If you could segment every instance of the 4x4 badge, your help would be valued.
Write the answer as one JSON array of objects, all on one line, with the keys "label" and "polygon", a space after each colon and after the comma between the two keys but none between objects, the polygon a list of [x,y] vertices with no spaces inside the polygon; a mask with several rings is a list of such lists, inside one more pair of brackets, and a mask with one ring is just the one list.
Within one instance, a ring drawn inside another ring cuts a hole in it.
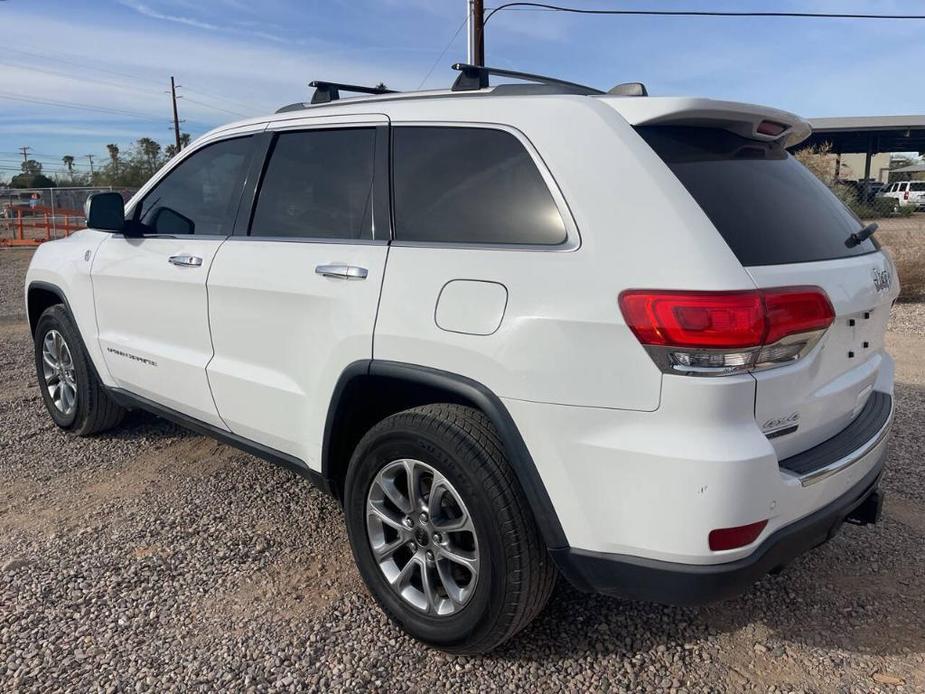
[{"label": "4x4 badge", "polygon": [[891,287],[892,279],[890,271],[887,269],[879,270],[876,268],[872,268],[873,283],[875,288],[878,292],[887,290]]}]

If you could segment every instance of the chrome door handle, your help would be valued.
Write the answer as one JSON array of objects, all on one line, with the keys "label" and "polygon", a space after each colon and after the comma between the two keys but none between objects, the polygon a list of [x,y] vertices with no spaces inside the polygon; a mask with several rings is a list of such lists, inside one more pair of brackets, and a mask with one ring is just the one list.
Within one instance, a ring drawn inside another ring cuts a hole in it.
[{"label": "chrome door handle", "polygon": [[203,259],[200,257],[184,254],[178,255],[170,256],[168,260],[172,264],[185,267],[200,267],[203,263]]},{"label": "chrome door handle", "polygon": [[345,279],[365,279],[368,275],[368,270],[362,267],[338,264],[330,264],[328,265],[318,265],[315,269],[316,273],[326,277]]}]

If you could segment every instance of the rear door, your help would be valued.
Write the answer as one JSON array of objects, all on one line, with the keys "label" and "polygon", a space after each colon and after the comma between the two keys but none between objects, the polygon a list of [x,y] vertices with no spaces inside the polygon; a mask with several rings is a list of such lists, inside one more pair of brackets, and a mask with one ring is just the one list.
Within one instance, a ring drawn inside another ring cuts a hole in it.
[{"label": "rear door", "polygon": [[899,291],[891,263],[871,238],[853,246],[845,241],[865,226],[819,180],[776,143],[754,141],[717,128],[649,126],[638,129],[693,196],[759,287],[819,286],[827,293],[837,317],[809,354],[787,365],[753,373],[757,381],[755,417],[781,459],[803,451],[838,433],[860,412],[874,389],[891,389],[893,364],[884,349],[884,336],[892,302]]},{"label": "rear door", "polygon": [[375,114],[334,119],[321,117],[295,119],[271,124],[272,140],[249,221],[218,250],[208,281],[209,313],[215,354],[207,371],[218,412],[231,431],[317,468],[327,411],[337,379],[351,362],[372,358],[373,331],[388,251],[389,232],[388,191],[388,118]]},{"label": "rear door", "polygon": [[119,386],[135,394],[215,426],[222,426],[209,391],[205,368],[212,355],[207,306],[206,279],[218,248],[232,231],[253,146],[253,135],[245,135],[202,146],[184,157],[134,205],[131,234],[113,234],[100,247],[94,258],[92,277],[100,346],[108,369]]}]

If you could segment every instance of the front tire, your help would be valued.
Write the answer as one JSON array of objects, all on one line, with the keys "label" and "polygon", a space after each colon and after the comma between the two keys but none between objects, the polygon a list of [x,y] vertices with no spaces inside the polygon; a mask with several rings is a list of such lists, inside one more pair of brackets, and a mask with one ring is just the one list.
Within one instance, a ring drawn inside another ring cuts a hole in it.
[{"label": "front tire", "polygon": [[80,436],[94,434],[116,426],[123,418],[125,410],[113,401],[97,378],[84,347],[77,327],[64,305],[54,305],[44,311],[37,322],[34,337],[34,347],[37,378],[43,401],[52,419],[58,427]]},{"label": "front tire", "polygon": [[428,644],[452,653],[473,654],[491,651],[530,623],[544,607],[554,586],[557,574],[495,429],[480,411],[458,405],[438,404],[415,408],[390,416],[371,429],[356,447],[347,475],[344,507],[350,540],[360,573],[381,608],[407,633]]}]

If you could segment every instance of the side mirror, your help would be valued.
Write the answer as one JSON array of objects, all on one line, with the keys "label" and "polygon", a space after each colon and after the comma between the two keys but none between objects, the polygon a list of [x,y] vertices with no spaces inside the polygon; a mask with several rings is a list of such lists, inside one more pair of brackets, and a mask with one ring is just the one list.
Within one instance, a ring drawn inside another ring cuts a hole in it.
[{"label": "side mirror", "polygon": [[87,227],[95,230],[115,232],[122,232],[125,227],[125,218],[124,202],[121,194],[114,192],[102,192],[91,195],[85,204],[85,213],[87,220]]}]

